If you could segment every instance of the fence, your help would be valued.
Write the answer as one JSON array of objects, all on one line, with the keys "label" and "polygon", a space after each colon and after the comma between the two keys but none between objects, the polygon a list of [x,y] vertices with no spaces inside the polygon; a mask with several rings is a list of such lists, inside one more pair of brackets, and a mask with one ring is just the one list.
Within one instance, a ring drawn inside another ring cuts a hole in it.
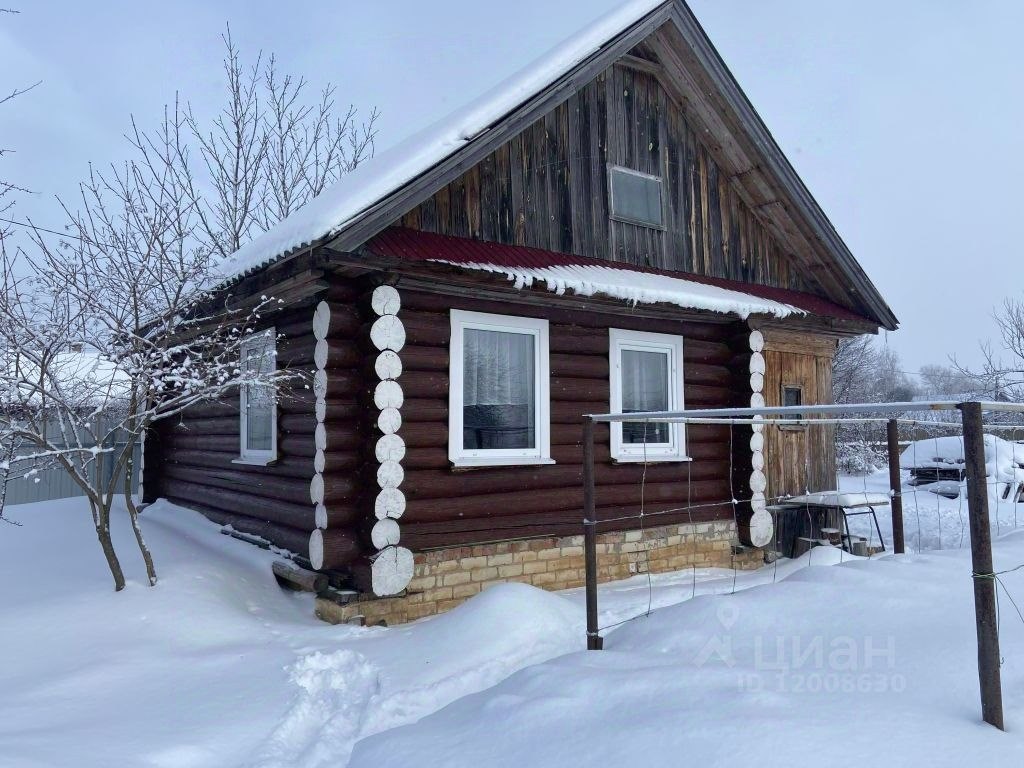
[{"label": "fence", "polygon": [[[934,419],[907,419],[904,414],[960,411],[963,438],[962,476],[966,480],[978,646],[979,676],[984,721],[1003,729],[997,606],[997,585],[1005,590],[993,568],[991,527],[983,413],[1024,413],[1024,405],[986,402],[915,402],[901,403],[742,408],[586,415],[583,425],[584,465],[584,544],[586,587],[587,646],[591,651],[603,648],[602,631],[611,628],[599,626],[597,532],[600,524],[621,523],[624,518],[599,520],[595,468],[594,434],[596,423],[645,423],[714,424],[734,428],[740,424],[751,430],[751,446],[755,457],[763,447],[765,427],[791,428],[795,425],[821,425],[831,428],[843,423],[884,423],[889,469],[887,495],[870,498],[866,484],[862,506],[874,510],[873,506],[891,506],[891,540],[894,551],[901,554],[905,548],[903,501],[908,492],[903,489],[899,460],[900,424],[914,430],[954,426]],[[785,495],[770,500],[762,464],[754,460],[746,497],[737,492],[730,451],[730,498],[701,503],[702,507],[731,506],[736,526],[740,525],[739,507],[749,509],[747,535],[759,546],[778,543],[769,502],[786,500]],[[814,499],[808,494],[794,508],[807,508],[809,536],[834,535],[837,543],[853,552],[856,541],[849,527],[847,514],[841,514],[846,533],[814,521],[810,508],[852,507],[838,490],[833,499]],[[645,513],[642,502],[638,519],[642,530],[646,518],[694,512],[693,504]],[[1000,499],[999,476],[994,476],[996,499]],[[1020,430],[1020,425],[1000,424],[996,428]],[[805,450],[806,472],[810,472],[810,450]],[[875,518],[878,537],[883,536]],[[915,514],[920,515],[920,507],[914,504]]]},{"label": "fence", "polygon": [[[7,485],[5,502],[7,506],[81,496],[85,493],[61,467],[51,464],[39,467],[36,471],[31,472],[30,460],[19,460],[15,457],[11,468],[10,479]],[[113,462],[103,460],[105,454],[99,454],[95,459],[89,453],[87,473],[95,481],[109,482],[113,472]],[[105,442],[103,447],[111,449],[115,455],[127,445],[126,438],[119,433]],[[64,444],[56,436],[60,431],[55,424],[48,428],[51,440],[59,446]],[[87,449],[97,447],[95,440],[83,434],[80,447]],[[137,443],[133,450],[133,466],[140,466],[141,448]],[[27,446],[19,452],[23,455],[35,453],[38,449],[32,446]],[[139,478],[137,472],[132,479],[133,493],[138,491]],[[123,486],[124,470],[122,470],[115,487],[119,489]],[[94,432],[101,435],[100,423]]]}]

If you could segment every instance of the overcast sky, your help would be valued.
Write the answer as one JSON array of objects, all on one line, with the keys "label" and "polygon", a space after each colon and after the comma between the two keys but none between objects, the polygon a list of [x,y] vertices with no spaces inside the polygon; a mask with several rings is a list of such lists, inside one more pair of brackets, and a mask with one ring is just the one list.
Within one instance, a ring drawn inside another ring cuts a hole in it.
[{"label": "overcast sky", "polygon": [[[1018,40],[1024,25],[1024,4],[1016,0],[829,0],[692,0],[691,6],[787,155],[901,320],[902,329],[885,340],[901,354],[908,370],[955,354],[976,361],[978,340],[994,335],[991,312],[1006,296],[1024,297],[1024,259],[1019,232],[1024,210],[1024,48]],[[275,51],[284,69],[305,75],[315,86],[334,81],[343,100],[381,111],[378,150],[389,146],[484,91],[613,6],[616,0],[464,0],[282,3],[278,0],[180,0],[170,3],[40,0],[9,0],[20,15],[0,15],[0,91],[42,80],[37,88],[0,109],[0,145],[18,150],[1,165],[4,175],[36,192],[19,204],[18,217],[32,216],[39,224],[60,223],[52,202],[54,194],[68,195],[91,161],[105,164],[126,156],[123,134],[133,113],[143,125],[157,122],[163,105],[179,90],[202,112],[218,107],[222,93],[220,34],[228,21],[244,54]]]}]

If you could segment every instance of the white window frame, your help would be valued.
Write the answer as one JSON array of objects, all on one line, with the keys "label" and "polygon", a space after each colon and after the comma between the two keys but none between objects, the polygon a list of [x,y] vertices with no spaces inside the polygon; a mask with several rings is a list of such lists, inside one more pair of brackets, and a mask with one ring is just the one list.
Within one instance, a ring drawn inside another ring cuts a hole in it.
[{"label": "white window frame", "polygon": [[[627,167],[608,163],[608,172],[609,216],[613,220],[651,229],[667,231],[667,215],[664,180],[661,176],[638,171]],[[661,212],[661,221],[656,223],[621,214],[615,212],[615,187],[613,177],[616,172],[620,172],[649,180],[657,181],[659,188],[659,197]]]},{"label": "white window frame", "polygon": [[[550,381],[548,320],[542,319],[474,312],[452,309],[450,315],[451,328],[449,378],[449,459],[454,466],[462,467],[552,464],[550,442]],[[534,410],[536,447],[531,449],[464,449],[463,439],[464,334],[466,329],[473,329],[530,335],[534,337],[536,406]]]},{"label": "white window frame", "polygon": [[[260,465],[268,465],[278,458],[277,418],[277,399],[275,390],[274,406],[271,412],[271,450],[253,450],[247,448],[247,436],[248,428],[247,419],[249,392],[249,385],[243,383],[240,387],[240,456],[232,463]],[[273,327],[254,334],[240,344],[240,364],[244,364],[246,354],[254,349],[268,348],[276,366],[276,332]]]},{"label": "white window frame", "polygon": [[[669,356],[669,403],[668,410],[682,410],[684,406],[683,337],[675,335],[645,332],[611,328],[609,332],[610,409],[612,413],[622,413],[622,352],[626,350],[663,353]],[[670,423],[670,439],[668,443],[629,444],[623,441],[622,422],[611,422],[611,458],[618,462],[651,462],[688,461],[685,442],[685,425],[681,423]]]}]

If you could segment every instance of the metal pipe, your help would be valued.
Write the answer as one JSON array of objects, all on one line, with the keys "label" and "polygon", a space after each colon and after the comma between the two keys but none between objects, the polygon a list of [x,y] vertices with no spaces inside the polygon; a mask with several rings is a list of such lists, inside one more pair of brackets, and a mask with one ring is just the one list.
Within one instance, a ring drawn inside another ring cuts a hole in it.
[{"label": "metal pipe", "polygon": [[587,639],[587,650],[602,650],[603,642],[599,633],[598,616],[596,532],[597,525],[595,505],[594,429],[594,419],[585,416],[583,426],[583,470],[584,492],[584,541],[586,593]]},{"label": "metal pipe", "polygon": [[[666,411],[622,413],[588,414],[589,418],[601,422],[642,421],[665,422],[688,419],[769,416],[812,414],[822,415],[852,413],[901,413],[909,411],[938,411],[955,410],[965,404],[952,401],[873,403],[787,406],[756,408],[734,408],[702,409],[686,411]],[[1011,411],[1024,413],[1024,404],[1006,403],[976,402],[982,411]]]}]

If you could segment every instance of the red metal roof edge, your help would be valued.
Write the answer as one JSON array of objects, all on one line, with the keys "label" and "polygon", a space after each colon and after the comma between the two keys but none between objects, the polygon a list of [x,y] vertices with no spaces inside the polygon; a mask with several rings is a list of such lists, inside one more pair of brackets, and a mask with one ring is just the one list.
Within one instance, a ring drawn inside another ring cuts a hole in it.
[{"label": "red metal roof edge", "polygon": [[814,315],[847,320],[864,321],[877,324],[872,320],[830,300],[804,292],[721,278],[709,277],[686,272],[657,269],[523,246],[508,245],[494,242],[443,235],[400,227],[389,227],[368,241],[365,247],[374,254],[416,262],[441,260],[459,264],[482,263],[505,267],[530,269],[568,265],[587,265],[609,267],[637,272],[663,275],[735,291],[791,305]]}]

